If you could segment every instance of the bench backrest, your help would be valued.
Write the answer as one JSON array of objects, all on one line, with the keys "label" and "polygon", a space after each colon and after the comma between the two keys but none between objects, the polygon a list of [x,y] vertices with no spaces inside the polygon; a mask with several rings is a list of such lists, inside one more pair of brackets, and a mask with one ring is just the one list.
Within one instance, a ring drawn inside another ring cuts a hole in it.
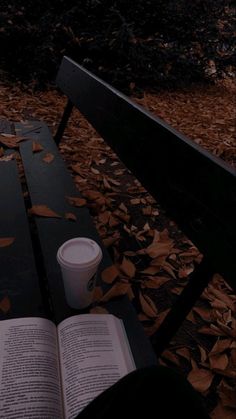
[{"label": "bench backrest", "polygon": [[129,98],[82,67],[68,57],[64,57],[57,75],[56,83],[69,99],[69,107],[76,106],[80,111],[143,185],[148,190],[205,256],[215,271],[223,274],[226,280],[235,287],[236,269],[235,255],[236,243],[236,174],[234,169],[193,142],[160,119],[133,102]]}]

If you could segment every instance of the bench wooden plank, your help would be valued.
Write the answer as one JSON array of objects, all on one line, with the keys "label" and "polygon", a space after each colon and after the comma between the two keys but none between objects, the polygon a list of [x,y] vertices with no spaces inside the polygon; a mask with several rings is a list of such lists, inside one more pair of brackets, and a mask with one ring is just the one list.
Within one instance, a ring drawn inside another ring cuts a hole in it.
[{"label": "bench wooden plank", "polygon": [[18,177],[17,165],[15,161],[0,162],[0,237],[15,237],[14,243],[9,246],[0,248],[0,300],[8,295],[12,308],[5,314],[0,310],[0,319],[15,317],[40,315],[43,316],[44,312],[42,305],[42,300],[33,252],[26,212],[20,183]]},{"label": "bench wooden plank", "polygon": [[[62,218],[51,218],[35,217],[36,223],[47,275],[52,302],[56,323],[75,312],[66,305],[64,293],[64,289],[59,266],[56,259],[56,254],[59,247],[63,242],[71,238],[79,236],[84,236],[89,237],[97,241],[103,249],[103,261],[100,267],[100,271],[112,263],[93,224],[92,219],[87,208],[77,208],[70,206],[66,198],[68,196],[79,196],[79,193],[74,184],[72,177],[66,167],[47,126],[42,123],[39,131],[35,133],[32,129],[29,136],[36,139],[43,146],[44,150],[38,153],[32,153],[32,140],[22,142],[20,146],[20,151],[23,163],[32,205],[45,205],[47,206],[62,216]],[[65,212],[73,212],[77,218],[76,222],[64,219]],[[51,163],[47,163],[42,160],[45,153],[50,153],[54,155],[54,159]],[[26,133],[25,127],[20,124],[16,123],[15,126],[19,133]],[[38,128],[38,121],[34,124]]]},{"label": "bench wooden plank", "polygon": [[212,155],[161,120],[131,101],[124,95],[67,57],[64,57],[58,73],[56,83],[69,99],[81,112],[117,154],[124,163],[167,211],[170,217],[177,222],[180,227],[207,258],[214,271],[221,273],[234,289],[236,289],[236,261],[235,257],[236,239],[236,172],[226,163]]}]

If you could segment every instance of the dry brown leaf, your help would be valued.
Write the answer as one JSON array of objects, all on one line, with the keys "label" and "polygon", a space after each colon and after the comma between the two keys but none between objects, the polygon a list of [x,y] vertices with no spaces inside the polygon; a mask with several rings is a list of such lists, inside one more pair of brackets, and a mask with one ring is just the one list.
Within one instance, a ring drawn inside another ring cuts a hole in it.
[{"label": "dry brown leaf", "polygon": [[101,300],[101,299],[103,296],[103,291],[101,287],[100,286],[96,286],[93,292],[93,301],[97,301]]},{"label": "dry brown leaf", "polygon": [[217,389],[217,391],[221,400],[223,406],[224,406],[236,409],[236,385],[233,387],[232,387],[227,383],[226,383],[224,379],[220,382],[220,383]]},{"label": "dry brown leaf", "polygon": [[7,162],[14,159],[15,158],[15,154],[13,152],[12,154],[8,154],[3,156],[4,157],[0,157],[0,161],[3,162]]},{"label": "dry brown leaf", "polygon": [[96,175],[100,174],[99,170],[98,170],[93,167],[90,168],[90,169],[92,173]]},{"label": "dry brown leaf", "polygon": [[32,152],[35,153],[42,151],[43,149],[42,145],[36,141],[33,141],[32,144]]},{"label": "dry brown leaf", "polygon": [[109,313],[107,309],[103,307],[99,306],[94,306],[96,307],[92,307],[90,310],[90,313],[95,314],[107,314]]},{"label": "dry brown leaf", "polygon": [[107,248],[111,246],[118,240],[119,240],[120,235],[119,237],[119,235],[114,235],[116,236],[107,237],[103,239],[104,246]]},{"label": "dry brown leaf", "polygon": [[72,220],[72,221],[76,221],[77,219],[76,215],[70,212],[66,212],[68,213],[65,213],[65,219]]},{"label": "dry brown leaf", "polygon": [[200,352],[201,358],[201,362],[204,363],[207,359],[207,353],[205,349],[198,345],[199,350]]},{"label": "dry brown leaf", "polygon": [[9,246],[15,241],[15,237],[2,237],[4,238],[0,238],[0,247],[5,247]]},{"label": "dry brown leaf", "polygon": [[131,199],[130,202],[132,205],[139,205],[140,203],[140,199],[138,198],[133,198],[135,199]]},{"label": "dry brown leaf", "polygon": [[198,329],[198,333],[207,334],[205,335],[220,336],[227,336],[227,334],[222,331],[217,327],[213,324],[211,324],[210,327],[206,326],[203,326]]},{"label": "dry brown leaf", "polygon": [[209,355],[209,361],[211,369],[216,369],[225,370],[227,367],[229,362],[228,357],[226,354],[212,354],[214,355]]},{"label": "dry brown leaf", "polygon": [[173,245],[171,244],[173,243],[164,243],[154,242],[145,249],[144,249],[146,254],[148,254],[152,259],[157,258],[161,256],[168,256]]},{"label": "dry brown leaf", "polygon": [[235,409],[232,409],[225,406],[224,407],[222,403],[218,403],[216,407],[211,413],[211,419],[235,419]]},{"label": "dry brown leaf", "polygon": [[51,153],[46,153],[44,157],[43,156],[43,161],[47,163],[50,163],[54,160],[55,156]]},{"label": "dry brown leaf", "polygon": [[147,315],[152,318],[157,316],[157,310],[155,305],[153,301],[146,295],[144,296],[140,291],[139,293],[139,297],[143,312]]},{"label": "dry brown leaf", "polygon": [[208,285],[208,289],[218,300],[222,301],[233,311],[235,310],[235,306],[233,301],[232,298],[222,291],[219,290],[214,287],[214,286],[210,284]]},{"label": "dry brown leaf", "polygon": [[0,147],[0,156],[1,158],[4,154],[4,150],[3,147]]},{"label": "dry brown leaf", "polygon": [[142,271],[141,272],[142,274],[154,276],[155,275],[160,271],[160,266],[149,266],[149,267],[145,269]]},{"label": "dry brown leaf", "polygon": [[86,199],[79,197],[74,197],[68,196],[66,197],[70,205],[77,207],[81,207],[86,205],[87,202]]},{"label": "dry brown leaf", "polygon": [[165,359],[178,366],[180,366],[180,362],[178,358],[174,353],[167,349],[165,350],[164,351],[161,356]]},{"label": "dry brown leaf", "polygon": [[186,278],[193,272],[194,268],[193,266],[183,266],[179,268],[178,273],[178,277],[181,278]]},{"label": "dry brown leaf", "polygon": [[209,354],[210,356],[212,355],[219,354],[223,352],[230,347],[231,343],[232,343],[232,339],[218,339],[211,350]]},{"label": "dry brown leaf", "polygon": [[101,274],[101,277],[103,281],[110,284],[118,277],[119,273],[115,265],[111,265],[103,270]]},{"label": "dry brown leaf", "polygon": [[127,214],[122,211],[121,211],[117,209],[114,212],[113,210],[113,215],[114,215],[122,221],[126,223],[129,223],[130,219],[130,215]]},{"label": "dry brown leaf", "polygon": [[29,214],[38,216],[45,217],[61,218],[61,216],[57,213],[45,205],[33,205],[28,211]]},{"label": "dry brown leaf", "polygon": [[187,377],[189,382],[190,382],[195,389],[196,390],[202,393],[208,390],[210,387],[212,383],[214,376],[214,374],[209,370],[201,368],[198,368],[196,364],[194,364],[194,365]]},{"label": "dry brown leaf", "polygon": [[211,311],[210,309],[202,307],[195,307],[197,306],[193,307],[194,314],[196,312],[204,321],[209,322],[212,320]]},{"label": "dry brown leaf", "polygon": [[0,134],[0,143],[1,143],[7,147],[10,148],[14,148],[19,147],[19,143],[22,141],[29,139],[29,138],[16,135],[8,134]]},{"label": "dry brown leaf", "polygon": [[131,286],[129,283],[125,282],[116,282],[109,291],[106,292],[101,299],[101,301],[105,302],[108,301],[113,298],[116,297],[127,294],[129,289]]},{"label": "dry brown leaf", "polygon": [[112,213],[109,218],[109,226],[111,227],[115,227],[119,225],[120,223],[120,221],[115,217],[113,217]]},{"label": "dry brown leaf", "polygon": [[4,314],[8,313],[11,308],[11,305],[10,300],[8,296],[4,297],[0,302],[0,309]]},{"label": "dry brown leaf", "polygon": [[106,224],[110,221],[109,220],[111,213],[110,211],[104,211],[100,213],[99,212],[98,218],[101,223]]},{"label": "dry brown leaf", "polygon": [[91,201],[95,201],[101,198],[103,198],[105,204],[106,201],[104,197],[101,193],[101,192],[94,190],[86,189],[88,190],[83,191],[83,196],[89,200]]},{"label": "dry brown leaf", "polygon": [[125,257],[124,256],[122,262],[119,266],[119,270],[120,269],[122,273],[130,278],[133,278],[135,276],[136,268],[134,264],[130,260]]},{"label": "dry brown leaf", "polygon": [[125,203],[121,203],[119,206],[120,210],[124,212],[124,213],[128,213],[128,209],[127,208],[124,204]]},{"label": "dry brown leaf", "polygon": [[166,262],[165,261],[162,265],[162,267],[166,272],[170,274],[171,277],[172,275],[172,278],[176,279],[176,276],[174,272],[173,267],[170,263]]},{"label": "dry brown leaf", "polygon": [[184,348],[180,348],[176,350],[176,353],[181,356],[188,360],[189,362],[191,359],[191,355],[190,350],[186,347],[182,347]]},{"label": "dry brown leaf", "polygon": [[159,287],[165,283],[170,281],[170,279],[165,277],[160,277],[156,276],[158,277],[152,277],[146,280],[145,281],[145,287],[154,289],[158,289]]}]

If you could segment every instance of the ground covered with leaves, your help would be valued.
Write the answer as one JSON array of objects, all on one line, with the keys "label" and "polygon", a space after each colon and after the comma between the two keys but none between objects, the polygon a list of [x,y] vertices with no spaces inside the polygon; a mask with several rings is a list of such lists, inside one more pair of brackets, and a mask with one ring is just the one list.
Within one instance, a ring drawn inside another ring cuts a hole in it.
[{"label": "ground covered with leaves", "polygon": [[[83,197],[83,203],[89,207],[100,235],[112,258],[114,265],[102,273],[102,280],[110,289],[105,293],[99,285],[96,289],[95,298],[98,304],[115,296],[127,293],[148,336],[152,338],[174,301],[187,283],[189,275],[202,257],[198,250],[179,229],[175,223],[167,218],[165,213],[159,205],[147,192],[117,158],[111,150],[81,116],[75,109],[60,146],[60,150]],[[212,418],[217,419],[223,418],[234,419],[236,412],[236,296],[217,272],[161,358],[161,363],[171,366],[182,371],[193,385],[202,395]],[[168,122],[173,126],[235,167],[236,146],[235,141],[235,131],[234,86],[231,82],[213,86],[177,91],[162,92],[158,94],[146,93],[141,97],[132,98]],[[54,133],[66,100],[54,89],[37,93],[21,90],[19,86],[1,85],[1,116],[13,120],[41,119],[47,122]],[[6,159],[3,143],[0,147],[0,159]],[[14,154],[20,165],[20,159],[17,150]]]},{"label": "ground covered with leaves", "polygon": [[43,0],[1,0],[0,21],[1,66],[11,77],[23,80],[45,83],[53,80],[63,55],[67,55],[119,88],[127,89],[130,83],[134,83],[139,87],[188,84],[187,82],[209,80],[235,74],[235,0],[201,0],[193,2],[189,5],[189,0],[139,0],[128,2],[124,0],[71,0],[67,3],[63,0],[51,0],[47,3]]}]

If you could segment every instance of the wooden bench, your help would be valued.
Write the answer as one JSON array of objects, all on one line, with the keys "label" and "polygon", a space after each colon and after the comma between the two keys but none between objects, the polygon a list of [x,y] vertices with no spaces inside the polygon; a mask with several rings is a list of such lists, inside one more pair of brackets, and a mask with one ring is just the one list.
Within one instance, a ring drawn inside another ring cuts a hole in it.
[{"label": "wooden bench", "polygon": [[102,246],[104,258],[100,268],[100,272],[112,262],[94,226],[88,210],[84,208],[73,208],[79,222],[70,222],[62,216],[73,209],[65,196],[80,196],[57,148],[72,110],[76,106],[127,166],[177,223],[204,255],[204,259],[190,278],[189,282],[152,340],[157,355],[160,355],[215,272],[220,272],[235,290],[236,269],[235,260],[235,200],[236,196],[235,173],[227,164],[215,158],[164,123],[131,101],[125,96],[68,58],[64,57],[57,76],[57,85],[68,96],[68,102],[54,141],[46,124],[36,121],[30,126],[19,123],[5,123],[1,130],[26,136],[36,140],[43,146],[44,152],[53,154],[54,160],[49,164],[45,164],[40,153],[32,153],[32,140],[20,142],[20,151],[29,193],[29,206],[44,204],[59,214],[62,218],[50,218],[36,217],[29,227],[26,215],[15,161],[0,163],[0,237],[16,237],[14,244],[0,249],[0,301],[7,293],[11,302],[11,310],[5,314],[1,312],[1,318],[15,317],[32,314],[49,316],[53,314],[57,323],[74,312],[66,304],[60,270],[56,260],[57,249],[65,240],[77,236],[86,236],[94,239]]},{"label": "wooden bench", "polygon": [[69,58],[64,56],[55,82],[68,99],[67,105],[55,138],[58,145],[74,105],[79,110],[136,177],[166,211],[170,218],[176,222],[182,230],[204,255],[203,261],[197,267],[189,279],[188,284],[152,339],[156,349],[157,355],[161,353],[177,330],[188,313],[211,279],[214,273],[219,272],[235,291],[236,289],[236,181],[236,172],[228,164],[212,155],[161,120],[133,102],[123,94],[88,71]]},{"label": "wooden bench", "polygon": [[[0,125],[0,132],[29,136],[30,139],[21,143],[20,152],[29,193],[27,207],[30,208],[35,205],[45,205],[62,216],[61,218],[27,217],[21,182],[16,161],[0,161],[0,296],[0,320],[13,318],[39,316],[51,319],[57,324],[64,319],[70,316],[87,310],[76,310],[69,307],[66,302],[63,283],[59,266],[56,259],[56,254],[59,246],[68,239],[79,236],[89,237],[97,241],[102,248],[103,258],[99,268],[98,283],[100,279],[100,273],[105,267],[110,266],[112,262],[95,228],[88,209],[71,207],[66,196],[79,196],[78,191],[68,170],[46,125],[40,122],[31,122],[27,124],[9,122],[5,120]],[[156,363],[156,356],[148,340],[132,306],[127,297],[114,299],[105,304],[106,309],[111,313],[123,319],[137,368]],[[33,153],[32,146],[34,139],[43,147],[43,151],[39,153]],[[43,156],[47,153],[51,153],[55,157],[49,165],[43,161]],[[70,221],[63,216],[67,212],[72,212],[77,216],[77,221]],[[5,246],[1,241],[4,237],[15,239],[11,245]]]}]

